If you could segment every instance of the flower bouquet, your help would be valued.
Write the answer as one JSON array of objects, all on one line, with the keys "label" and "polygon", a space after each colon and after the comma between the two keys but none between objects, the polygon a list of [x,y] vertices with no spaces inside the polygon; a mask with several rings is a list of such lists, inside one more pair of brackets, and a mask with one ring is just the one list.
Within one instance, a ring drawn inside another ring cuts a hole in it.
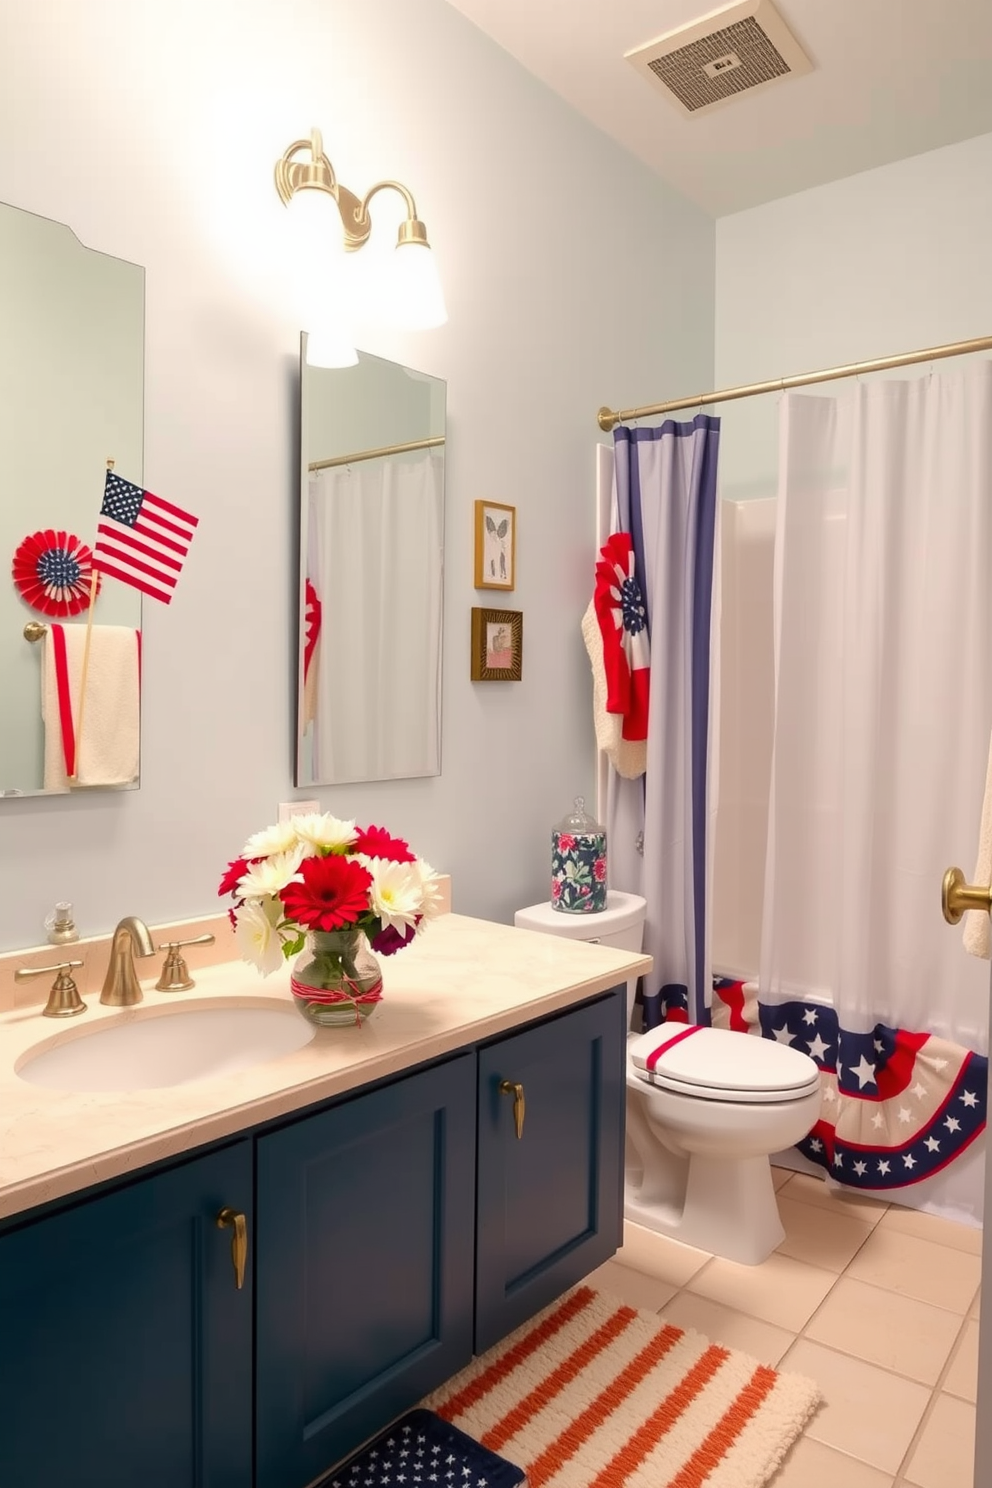
[{"label": "flower bouquet", "polygon": [[370,1015],[382,996],[382,978],[376,955],[391,955],[408,944],[442,908],[438,877],[425,861],[416,857],[404,841],[373,825],[364,829],[326,813],[297,816],[250,836],[239,857],[229,864],[217,892],[234,898],[230,914],[241,955],[267,975],[295,956],[290,986],[297,1006],[308,1020],[322,1026],[359,1022]]}]

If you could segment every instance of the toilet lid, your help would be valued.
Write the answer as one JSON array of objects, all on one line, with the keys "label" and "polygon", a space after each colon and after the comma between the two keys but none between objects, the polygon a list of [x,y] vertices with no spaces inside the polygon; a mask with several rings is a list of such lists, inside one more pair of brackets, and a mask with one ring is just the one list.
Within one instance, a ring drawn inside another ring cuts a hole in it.
[{"label": "toilet lid", "polygon": [[819,1068],[809,1056],[799,1050],[765,1038],[701,1026],[669,1023],[633,1039],[629,1045],[630,1063],[637,1076],[647,1082],[699,1098],[730,1100],[765,1100],[796,1099],[819,1087]]}]

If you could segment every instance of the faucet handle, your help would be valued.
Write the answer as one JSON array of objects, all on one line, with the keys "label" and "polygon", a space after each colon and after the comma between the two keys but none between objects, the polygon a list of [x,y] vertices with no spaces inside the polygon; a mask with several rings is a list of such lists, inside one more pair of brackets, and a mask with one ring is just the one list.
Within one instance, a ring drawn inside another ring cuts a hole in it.
[{"label": "faucet handle", "polygon": [[206,945],[214,943],[216,937],[211,933],[207,933],[191,939],[167,942],[157,947],[157,950],[166,952],[166,959],[159,978],[155,985],[157,990],[166,991],[188,990],[195,985],[189,973],[185,958],[180,954],[181,948],[192,945]]},{"label": "faucet handle", "polygon": [[81,997],[70,971],[84,964],[82,960],[71,960],[54,965],[34,968],[17,968],[14,973],[14,981],[24,981],[48,973],[56,973],[55,980],[50,990],[48,1001],[41,1015],[49,1017],[68,1017],[77,1015],[86,1011],[86,1006]]}]

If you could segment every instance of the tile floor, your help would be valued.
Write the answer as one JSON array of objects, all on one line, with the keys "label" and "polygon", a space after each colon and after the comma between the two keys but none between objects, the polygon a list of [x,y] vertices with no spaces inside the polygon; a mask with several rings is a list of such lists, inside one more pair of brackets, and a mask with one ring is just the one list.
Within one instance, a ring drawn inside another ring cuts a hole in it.
[{"label": "tile floor", "polygon": [[777,1367],[809,1376],[819,1383],[826,1400],[768,1488],[974,1488],[973,1475],[981,1231],[852,1194],[836,1195],[819,1178],[773,1169],[786,1238],[775,1254],[759,1267],[745,1267],[676,1243],[632,1224],[626,1226],[623,1250],[588,1279],[601,1289]]}]

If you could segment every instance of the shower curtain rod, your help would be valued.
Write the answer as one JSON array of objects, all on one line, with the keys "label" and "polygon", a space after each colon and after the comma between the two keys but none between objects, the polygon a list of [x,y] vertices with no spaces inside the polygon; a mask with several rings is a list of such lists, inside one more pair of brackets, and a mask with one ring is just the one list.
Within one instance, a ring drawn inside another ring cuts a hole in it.
[{"label": "shower curtain rod", "polygon": [[309,463],[308,470],[313,472],[388,455],[415,451],[426,448],[434,448],[445,444],[445,436],[439,436],[373,449],[364,450],[341,456],[330,458]]},{"label": "shower curtain rod", "polygon": [[992,349],[992,336],[986,336],[878,359],[692,396],[638,408],[616,411],[603,406],[598,413],[599,427],[606,432],[611,431],[617,424],[676,411],[829,381],[861,374]]}]

